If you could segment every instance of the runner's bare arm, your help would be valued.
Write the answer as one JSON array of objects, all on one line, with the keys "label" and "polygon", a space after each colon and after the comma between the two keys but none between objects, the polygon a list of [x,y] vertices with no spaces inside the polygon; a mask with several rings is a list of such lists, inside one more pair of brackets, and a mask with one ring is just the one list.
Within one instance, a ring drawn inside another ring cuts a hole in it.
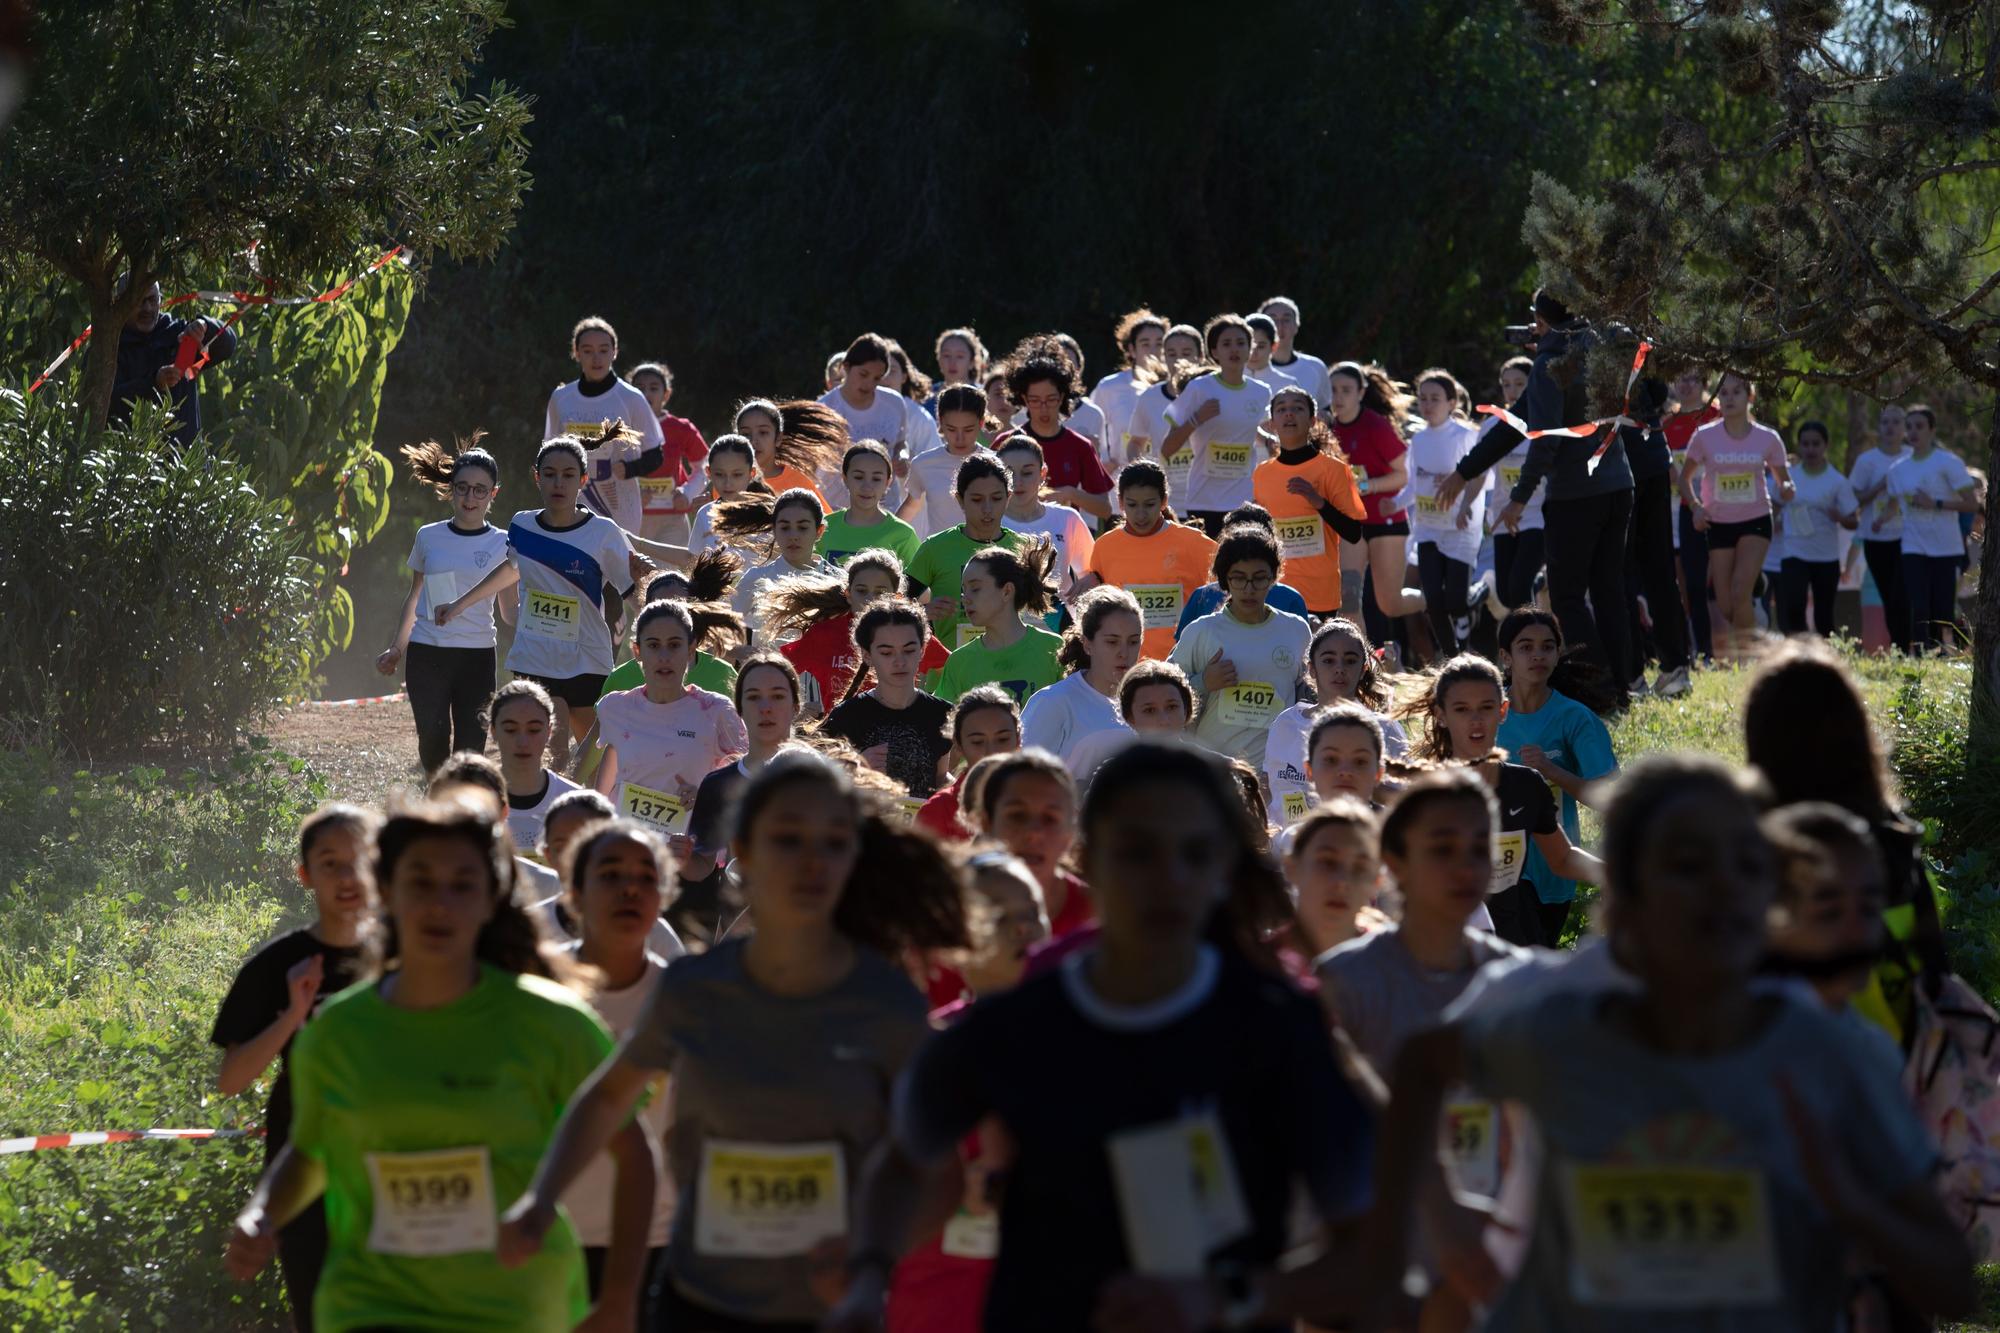
[{"label": "runner's bare arm", "polygon": [[324,1192],[326,1180],[323,1166],[288,1143],[278,1154],[253,1193],[251,1201],[238,1216],[228,1242],[225,1264],[232,1276],[244,1281],[256,1274],[269,1259],[274,1250],[276,1234]]},{"label": "runner's bare arm", "polygon": [[1555,873],[1565,878],[1596,884],[1603,884],[1604,866],[1600,858],[1571,843],[1563,830],[1558,828],[1554,833],[1532,833],[1534,844]]},{"label": "runner's bare arm", "polygon": [[646,539],[635,534],[627,532],[626,537],[632,548],[641,554],[653,559],[665,562],[683,570],[690,569],[696,556],[687,547]]},{"label": "runner's bare arm", "polygon": [[598,1067],[574,1096],[562,1118],[527,1191],[504,1213],[497,1252],[502,1266],[517,1267],[540,1250],[543,1238],[556,1219],[556,1203],[583,1171],[608,1146],[620,1127],[630,1119],[655,1072],[615,1054]]},{"label": "runner's bare arm", "polygon": [[618,752],[615,746],[605,745],[599,747],[603,757],[597,768],[593,784],[595,790],[608,798],[615,797],[619,769]]},{"label": "runner's bare arm", "polygon": [[423,573],[413,571],[411,587],[400,614],[396,637],[392,645],[377,658],[376,665],[378,671],[386,675],[391,675],[406,653],[414,627],[417,606],[424,579]]},{"label": "runner's bare arm", "polygon": [[486,598],[495,596],[518,583],[521,576],[518,564],[511,558],[491,571],[465,595],[436,609],[435,614],[439,626],[444,625],[466,608]]},{"label": "runner's bare arm", "polygon": [[[611,1234],[593,1319],[604,1310],[608,1327],[628,1327],[631,1314],[640,1307],[647,1264],[648,1242],[654,1208],[657,1176],[655,1154],[638,1117],[628,1120],[612,1138],[609,1150],[615,1166]],[[592,1319],[579,1326],[579,1333],[593,1328]]]}]

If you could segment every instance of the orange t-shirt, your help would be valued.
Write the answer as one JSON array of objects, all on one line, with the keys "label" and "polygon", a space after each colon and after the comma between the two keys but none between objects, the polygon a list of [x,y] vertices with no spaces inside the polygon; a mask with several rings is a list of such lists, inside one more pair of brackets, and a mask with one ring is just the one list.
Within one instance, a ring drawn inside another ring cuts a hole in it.
[{"label": "orange t-shirt", "polygon": [[832,510],[819,486],[802,472],[781,463],[775,472],[764,477],[765,483],[770,486],[774,494],[781,494],[790,489],[806,489],[817,497],[828,512]]},{"label": "orange t-shirt", "polygon": [[1173,650],[1176,626],[1187,596],[1210,581],[1212,560],[1218,545],[1198,529],[1165,522],[1153,534],[1139,538],[1121,526],[1100,537],[1093,547],[1088,569],[1106,583],[1127,589],[1139,600],[1145,625],[1142,652],[1148,658],[1166,659]]},{"label": "orange t-shirt", "polygon": [[1299,591],[1311,613],[1324,614],[1341,609],[1340,541],[1319,514],[1316,500],[1291,493],[1287,483],[1294,477],[1303,477],[1340,512],[1364,521],[1365,510],[1351,468],[1328,453],[1316,453],[1301,463],[1287,464],[1274,457],[1258,464],[1252,475],[1253,499],[1274,516],[1283,562],[1282,581]]}]

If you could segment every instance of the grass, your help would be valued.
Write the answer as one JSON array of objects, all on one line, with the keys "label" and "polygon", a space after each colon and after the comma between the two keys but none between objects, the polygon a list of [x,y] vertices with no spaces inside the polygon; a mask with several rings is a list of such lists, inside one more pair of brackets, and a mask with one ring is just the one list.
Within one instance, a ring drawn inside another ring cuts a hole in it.
[{"label": "grass", "polygon": [[[292,832],[300,815],[329,793],[305,764],[263,749],[211,769],[170,775],[153,768],[81,773],[40,754],[0,749],[0,939],[0,1137],[82,1129],[255,1126],[264,1094],[217,1098],[207,1031],[222,993],[246,953],[282,927],[305,919],[308,904],[290,874]],[[279,1285],[271,1272],[247,1288],[226,1281],[218,1263],[226,1226],[252,1185],[262,1152],[253,1140],[201,1144],[135,1144],[0,1157],[0,1333],[159,1328],[186,1333],[284,1328]],[[2000,931],[1994,857],[1960,830],[2000,828],[2000,782],[1963,780],[1965,669],[1957,665],[1858,664],[1876,721],[1894,742],[1900,781],[1921,814],[1944,817],[1947,835],[1938,847],[1956,959],[1993,991],[1991,944]],[[1687,699],[1641,702],[1612,728],[1621,759],[1661,749],[1700,749],[1741,760],[1737,703],[1748,675],[1721,670],[1699,674]],[[1982,1273],[1983,1314],[1963,1329],[2000,1330],[2000,1269]]]}]

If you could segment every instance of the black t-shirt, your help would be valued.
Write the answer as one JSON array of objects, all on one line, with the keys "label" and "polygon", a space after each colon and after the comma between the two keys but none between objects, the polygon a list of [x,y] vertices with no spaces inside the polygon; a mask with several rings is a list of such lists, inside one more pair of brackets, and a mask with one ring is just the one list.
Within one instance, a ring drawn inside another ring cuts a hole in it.
[{"label": "black t-shirt", "polygon": [[730,808],[748,780],[740,760],[727,763],[706,775],[699,784],[690,816],[688,832],[695,848],[705,853],[721,852],[728,835],[726,824]]},{"label": "black t-shirt", "polygon": [[888,746],[888,776],[904,785],[911,797],[929,797],[938,788],[938,761],[950,751],[950,742],[945,732],[952,705],[920,690],[910,707],[898,711],[885,706],[871,692],[857,695],[833,709],[821,726],[822,733],[843,739],[862,752],[885,742]]},{"label": "black t-shirt", "polygon": [[1232,953],[1205,947],[1194,983],[1143,1011],[1110,1010],[1083,977],[1092,951],[1081,951],[1015,990],[974,1004],[960,1023],[929,1038],[899,1086],[894,1118],[900,1140],[926,1157],[948,1151],[987,1114],[1000,1117],[1015,1148],[1001,1204],[1001,1244],[982,1327],[991,1332],[1086,1329],[1103,1282],[1134,1267],[1114,1156],[1138,1139],[1203,1116],[1219,1127],[1248,1226],[1209,1251],[1208,1259],[1269,1266],[1284,1251],[1294,1185],[1303,1185],[1323,1220],[1351,1218],[1369,1205],[1373,1116],[1337,1069],[1326,1023],[1318,1007],[1280,978],[1263,974]]},{"label": "black t-shirt", "polygon": [[[1560,829],[1557,807],[1549,786],[1539,773],[1523,765],[1503,763],[1500,768],[1496,791],[1503,856],[1508,833],[1524,835],[1517,850],[1524,862],[1527,843],[1534,834],[1551,834]],[[1533,883],[1525,874],[1519,877],[1521,882]]]},{"label": "black t-shirt", "polygon": [[[250,957],[239,971],[219,1009],[210,1037],[212,1044],[224,1048],[250,1041],[274,1023],[289,1006],[288,973],[293,966],[318,953],[322,958],[322,980],[312,1011],[316,1014],[322,1000],[345,989],[357,979],[360,949],[328,946],[303,927],[273,939]],[[288,1063],[292,1040],[288,1039],[280,1055],[280,1066],[266,1110],[266,1160],[287,1142],[293,1112]]]}]

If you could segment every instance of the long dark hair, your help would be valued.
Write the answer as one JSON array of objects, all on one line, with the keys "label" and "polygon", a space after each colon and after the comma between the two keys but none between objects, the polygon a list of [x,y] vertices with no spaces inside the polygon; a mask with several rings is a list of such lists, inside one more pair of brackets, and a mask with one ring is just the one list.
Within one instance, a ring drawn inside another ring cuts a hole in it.
[{"label": "long dark hair", "polygon": [[1501,621],[1496,634],[1496,651],[1507,652],[1520,633],[1531,626],[1546,627],[1554,636],[1558,657],[1549,679],[1551,689],[1577,701],[1601,715],[1615,711],[1618,705],[1618,694],[1607,673],[1588,659],[1580,648],[1566,648],[1560,622],[1552,612],[1530,607],[1513,609]]}]

